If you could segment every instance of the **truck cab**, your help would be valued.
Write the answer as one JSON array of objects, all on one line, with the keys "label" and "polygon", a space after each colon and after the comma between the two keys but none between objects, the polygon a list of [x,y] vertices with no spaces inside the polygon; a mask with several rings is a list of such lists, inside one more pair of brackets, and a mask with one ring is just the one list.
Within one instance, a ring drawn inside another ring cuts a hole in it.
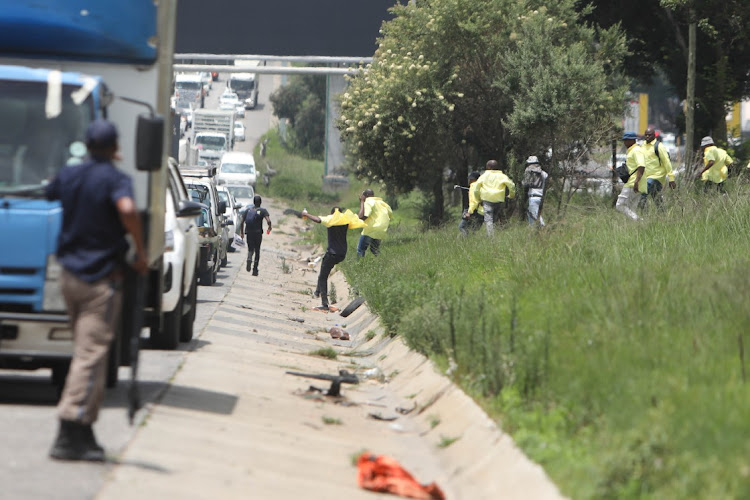
[{"label": "truck cab", "polygon": [[[172,60],[176,1],[166,0],[158,3],[100,0],[83,11],[75,0],[18,0],[0,10],[0,130],[0,230],[5,236],[0,239],[0,368],[24,369],[53,368],[53,380],[61,384],[73,350],[73,337],[58,282],[62,270],[55,257],[63,213],[60,203],[44,199],[44,187],[62,168],[83,161],[88,152],[83,141],[89,122],[104,117],[117,125],[122,159],[117,166],[133,178],[135,200],[146,229],[144,239],[151,268],[147,289],[132,289],[132,281],[125,280],[122,310],[134,310],[137,296],[149,296],[145,307],[154,318],[160,318],[167,158],[171,133],[159,116],[169,116],[172,76]],[[108,385],[115,385],[118,365],[127,363],[127,336],[139,326],[133,314],[122,316],[110,353]]]}]

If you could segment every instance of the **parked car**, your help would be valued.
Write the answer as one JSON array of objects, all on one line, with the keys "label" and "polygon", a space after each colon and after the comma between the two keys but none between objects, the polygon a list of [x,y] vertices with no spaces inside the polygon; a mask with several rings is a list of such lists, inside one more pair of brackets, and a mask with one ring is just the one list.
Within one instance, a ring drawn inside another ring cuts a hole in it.
[{"label": "parked car", "polygon": [[234,135],[235,141],[242,141],[244,142],[246,137],[245,132],[245,128],[244,124],[240,121],[235,121],[234,126]]},{"label": "parked car", "polygon": [[214,179],[215,168],[201,169],[182,168],[180,172],[186,179],[186,185],[191,195],[192,200],[206,205],[210,208],[212,215],[212,221],[215,230],[221,240],[218,257],[221,267],[225,266],[228,262],[226,249],[228,240],[228,231],[227,226],[233,224],[233,221],[224,221],[224,213],[226,209],[226,203],[220,200]]},{"label": "parked car", "polygon": [[228,234],[228,239],[227,252],[234,252],[232,245],[236,232],[240,230],[239,226],[240,220],[240,210],[243,205],[235,199],[235,197],[229,192],[225,186],[217,186],[218,193],[221,200],[226,202],[226,209],[224,213],[225,220],[231,220],[233,224],[227,226]]},{"label": "parked car", "polygon": [[227,152],[222,155],[221,161],[217,175],[217,183],[222,184],[243,184],[250,185],[255,188],[257,177],[257,173],[254,158],[251,153],[241,152]]},{"label": "parked car", "polygon": [[199,245],[196,219],[201,213],[203,205],[189,200],[188,194],[183,185],[178,187],[170,171],[168,181],[165,216],[165,251],[163,255],[163,282],[161,306],[161,327],[151,328],[151,340],[156,348],[175,349],[180,341],[187,342],[193,338],[193,325],[196,311]]},{"label": "parked car", "polygon": [[244,217],[242,215],[247,207],[253,206],[253,200],[255,195],[253,187],[248,185],[237,185],[229,184],[224,187],[234,196],[236,201],[243,205],[240,211],[240,221],[242,221]]}]

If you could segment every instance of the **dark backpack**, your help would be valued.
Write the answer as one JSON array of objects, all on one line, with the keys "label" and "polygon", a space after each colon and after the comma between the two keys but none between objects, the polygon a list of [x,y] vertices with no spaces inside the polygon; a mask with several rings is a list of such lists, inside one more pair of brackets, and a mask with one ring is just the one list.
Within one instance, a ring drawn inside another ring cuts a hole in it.
[{"label": "dark backpack", "polygon": [[[654,152],[658,160],[660,165],[661,165],[661,159],[659,153],[659,144],[662,142],[658,140],[655,140],[654,145]],[[671,157],[668,151],[665,146],[665,152],[667,156],[671,163]]]},{"label": "dark backpack", "polygon": [[244,221],[247,227],[250,228],[253,226],[258,214],[258,211],[256,207],[249,207],[245,213]]}]

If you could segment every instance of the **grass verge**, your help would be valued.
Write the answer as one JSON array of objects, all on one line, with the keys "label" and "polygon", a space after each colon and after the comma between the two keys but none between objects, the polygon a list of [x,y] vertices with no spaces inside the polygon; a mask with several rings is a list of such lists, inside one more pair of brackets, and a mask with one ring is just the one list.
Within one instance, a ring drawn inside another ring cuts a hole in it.
[{"label": "grass verge", "polygon": [[514,221],[490,239],[482,232],[460,239],[454,227],[424,233],[397,227],[382,244],[382,255],[344,264],[351,285],[362,293],[390,332],[402,335],[411,347],[435,359],[440,366],[455,366],[451,376],[492,414],[533,459],[541,463],[566,495],[577,498],[750,498],[750,445],[744,436],[750,435],[750,390],[745,381],[745,361],[750,329],[750,204],[744,192],[725,197],[674,194],[664,212],[652,212],[641,223],[632,223],[607,206],[568,209],[567,217],[538,232]]}]

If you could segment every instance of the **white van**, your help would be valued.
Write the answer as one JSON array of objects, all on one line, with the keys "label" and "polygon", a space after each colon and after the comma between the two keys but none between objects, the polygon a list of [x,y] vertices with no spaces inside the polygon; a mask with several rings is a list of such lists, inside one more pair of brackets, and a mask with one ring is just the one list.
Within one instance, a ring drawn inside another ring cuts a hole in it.
[{"label": "white van", "polygon": [[218,172],[216,178],[218,184],[241,184],[250,185],[255,189],[257,177],[257,173],[254,158],[251,153],[241,152],[228,152],[223,154]]}]

